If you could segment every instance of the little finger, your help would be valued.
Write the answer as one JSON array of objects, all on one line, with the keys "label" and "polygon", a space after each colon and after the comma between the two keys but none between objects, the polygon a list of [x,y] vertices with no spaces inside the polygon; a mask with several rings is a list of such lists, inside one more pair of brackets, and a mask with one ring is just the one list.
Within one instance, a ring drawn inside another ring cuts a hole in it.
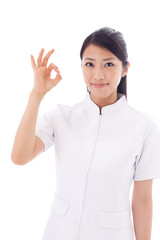
[{"label": "little finger", "polygon": [[30,55],[31,59],[31,64],[34,71],[35,71],[37,67],[33,56],[34,55]]}]

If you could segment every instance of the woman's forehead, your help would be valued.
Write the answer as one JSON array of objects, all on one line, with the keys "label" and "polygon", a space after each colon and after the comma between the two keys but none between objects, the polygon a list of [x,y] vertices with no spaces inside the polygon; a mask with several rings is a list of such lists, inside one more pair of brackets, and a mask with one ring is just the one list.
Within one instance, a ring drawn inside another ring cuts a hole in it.
[{"label": "woman's forehead", "polygon": [[113,59],[111,60],[116,60],[118,59],[112,52],[107,49],[103,47],[98,46],[91,44],[84,50],[83,56],[83,60],[93,60],[93,61],[97,59],[101,59],[105,61],[106,60]]}]

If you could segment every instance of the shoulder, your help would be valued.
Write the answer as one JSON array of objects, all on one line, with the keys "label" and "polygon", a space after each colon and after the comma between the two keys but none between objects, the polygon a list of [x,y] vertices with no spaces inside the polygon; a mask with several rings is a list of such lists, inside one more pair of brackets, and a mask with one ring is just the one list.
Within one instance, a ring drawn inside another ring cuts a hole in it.
[{"label": "shoulder", "polygon": [[79,100],[79,101],[69,105],[70,104],[66,105],[68,104],[57,104],[58,112],[59,110],[60,115],[79,115],[83,110],[85,103],[85,99],[81,99],[83,100]]},{"label": "shoulder", "polygon": [[125,122],[127,127],[128,125],[130,130],[131,128],[134,134],[135,131],[138,135],[143,136],[144,136],[149,132],[147,131],[152,131],[153,129],[158,130],[159,128],[158,123],[156,117],[151,114],[151,113],[137,109],[132,106],[129,104],[127,104],[125,110]]},{"label": "shoulder", "polygon": [[156,117],[154,116],[150,113],[145,111],[139,110],[135,108],[129,104],[127,102],[127,110],[126,108],[128,116],[133,119],[145,124],[145,123],[148,124],[152,122],[156,121]]},{"label": "shoulder", "polygon": [[68,119],[70,116],[71,115],[75,115],[77,116],[82,111],[85,104],[85,99],[83,98],[84,99],[79,99],[81,100],[77,102],[72,104],[64,104],[62,103],[58,104],[58,103],[54,105],[51,109],[49,109],[40,115],[39,119],[44,118],[50,123],[55,124],[53,123],[59,121],[61,117],[65,117],[65,115]]}]

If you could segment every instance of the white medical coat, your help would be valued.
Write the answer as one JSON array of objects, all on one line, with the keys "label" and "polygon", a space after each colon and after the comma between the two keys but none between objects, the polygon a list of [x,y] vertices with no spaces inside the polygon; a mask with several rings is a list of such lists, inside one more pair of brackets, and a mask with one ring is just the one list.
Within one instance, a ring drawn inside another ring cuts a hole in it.
[{"label": "white medical coat", "polygon": [[157,178],[160,178],[160,131],[155,119],[148,113],[142,112],[135,109],[128,104],[125,95],[118,93],[118,100],[114,103],[102,108],[102,114],[100,115],[99,107],[92,101],[87,91],[85,98],[80,102],[73,105],[72,107],[61,104],[57,104],[54,108],[38,117],[36,128],[36,135],[45,143],[45,150],[54,145],[55,149],[56,171],[56,189],[50,213],[43,236],[43,240],[133,240],[134,236],[133,223],[129,198],[130,187],[133,181]]}]

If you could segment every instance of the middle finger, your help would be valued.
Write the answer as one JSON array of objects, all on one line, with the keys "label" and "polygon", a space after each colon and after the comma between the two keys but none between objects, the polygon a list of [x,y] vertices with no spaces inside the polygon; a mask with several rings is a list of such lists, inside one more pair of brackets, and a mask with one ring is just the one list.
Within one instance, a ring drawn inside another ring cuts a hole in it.
[{"label": "middle finger", "polygon": [[46,67],[48,62],[48,60],[51,55],[55,50],[53,49],[51,50],[50,50],[44,58],[43,61],[42,66]]}]

